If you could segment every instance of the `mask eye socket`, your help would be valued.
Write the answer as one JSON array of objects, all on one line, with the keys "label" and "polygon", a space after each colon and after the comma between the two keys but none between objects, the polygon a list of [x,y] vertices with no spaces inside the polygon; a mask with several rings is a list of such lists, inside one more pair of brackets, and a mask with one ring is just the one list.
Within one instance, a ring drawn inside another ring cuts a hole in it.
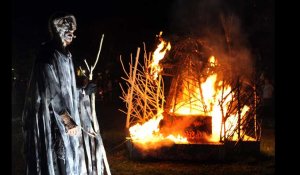
[{"label": "mask eye socket", "polygon": [[64,28],[66,30],[76,30],[76,22],[74,18],[75,17],[70,16],[66,16],[68,17],[65,17],[54,20],[54,23],[57,28]]}]

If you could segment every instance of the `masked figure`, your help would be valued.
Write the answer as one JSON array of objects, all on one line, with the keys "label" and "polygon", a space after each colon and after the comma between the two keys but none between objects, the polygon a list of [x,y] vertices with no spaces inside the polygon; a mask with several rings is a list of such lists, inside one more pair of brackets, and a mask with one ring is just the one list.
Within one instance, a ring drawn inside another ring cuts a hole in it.
[{"label": "masked figure", "polygon": [[100,150],[100,143],[93,137],[88,134],[94,131],[92,125],[89,100],[88,94],[84,93],[84,89],[76,87],[75,75],[73,65],[72,56],[68,48],[75,37],[74,34],[77,26],[76,21],[74,16],[66,13],[56,13],[49,19],[49,28],[52,38],[49,42],[42,44],[40,51],[35,62],[31,76],[22,117],[25,146],[24,150],[26,161],[26,174],[31,175],[57,175],[64,174],[68,175],[103,174],[102,158],[103,156]]}]

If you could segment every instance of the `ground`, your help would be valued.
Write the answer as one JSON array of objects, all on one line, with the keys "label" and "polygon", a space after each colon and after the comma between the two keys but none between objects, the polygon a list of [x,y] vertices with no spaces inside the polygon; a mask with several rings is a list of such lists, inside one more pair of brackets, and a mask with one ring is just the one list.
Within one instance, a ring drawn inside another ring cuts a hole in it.
[{"label": "ground", "polygon": [[[109,102],[97,101],[97,115],[101,130],[101,133],[105,147],[112,175],[183,175],[211,175],[215,174],[220,175],[224,174],[233,175],[256,175],[275,174],[275,135],[274,118],[268,118],[263,121],[262,137],[260,144],[260,155],[251,155],[244,157],[235,156],[228,158],[224,161],[220,162],[212,162],[162,161],[147,161],[131,160],[129,157],[128,150],[126,146],[125,131],[124,133],[125,123],[125,115],[118,110],[120,107],[119,102]],[[17,175],[24,175],[24,161],[22,153],[22,146],[23,142],[21,126],[21,104],[13,104],[12,123],[12,174]]]}]

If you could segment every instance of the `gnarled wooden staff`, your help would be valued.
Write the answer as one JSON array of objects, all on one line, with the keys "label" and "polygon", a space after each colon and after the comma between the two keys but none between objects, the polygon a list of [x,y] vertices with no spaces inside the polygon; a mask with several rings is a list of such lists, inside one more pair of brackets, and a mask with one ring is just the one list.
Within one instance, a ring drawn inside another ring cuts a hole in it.
[{"label": "gnarled wooden staff", "polygon": [[[101,151],[102,151],[103,155],[104,163],[107,175],[111,175],[111,174],[108,162],[102,139],[100,135],[99,125],[98,122],[96,114],[95,101],[95,93],[92,93],[90,99],[91,97],[91,109],[92,115],[93,125],[95,132],[96,133],[90,133],[88,134],[96,138],[99,142]],[[95,63],[89,67],[89,66],[86,60],[84,60],[85,63],[89,72],[89,80],[91,81],[93,78],[93,71],[97,64],[101,50],[104,37],[104,34],[102,34],[102,36],[100,44],[98,53],[96,59]],[[96,150],[97,153],[100,150]],[[98,158],[97,161],[99,161]]]}]

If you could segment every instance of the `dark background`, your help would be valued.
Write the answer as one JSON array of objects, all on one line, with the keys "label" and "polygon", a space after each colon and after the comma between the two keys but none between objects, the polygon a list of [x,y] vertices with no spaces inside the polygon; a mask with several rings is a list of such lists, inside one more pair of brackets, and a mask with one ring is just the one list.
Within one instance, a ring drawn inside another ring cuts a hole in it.
[{"label": "dark background", "polygon": [[49,1],[29,1],[13,0],[12,28],[12,64],[18,75],[28,76],[28,71],[30,72],[36,50],[40,44],[48,39],[48,19],[54,11],[66,11],[74,14],[77,19],[78,28],[75,34],[77,37],[72,44],[70,49],[73,55],[75,64],[85,67],[82,60],[86,59],[91,62],[95,60],[98,50],[102,34],[105,35],[100,58],[101,60],[97,67],[101,69],[110,62],[114,62],[119,59],[119,55],[129,57],[129,54],[135,52],[137,47],[142,46],[142,42],[150,43],[154,41],[155,37],[161,30],[166,31],[168,28],[168,13],[171,7],[171,1],[160,2],[155,0],[153,1],[147,1],[143,0],[135,2],[133,1],[109,0],[87,1],[59,1],[55,0]]},{"label": "dark background", "polygon": [[[12,62],[13,72],[18,79],[28,79],[38,46],[43,42],[48,40],[48,19],[53,12],[58,11],[66,11],[74,14],[77,19],[78,28],[75,34],[77,37],[71,45],[71,51],[73,54],[75,65],[85,67],[82,59],[86,59],[91,63],[95,60],[98,50],[102,34],[105,35],[100,58],[100,62],[97,66],[98,71],[102,71],[108,67],[113,67],[119,64],[119,57],[129,57],[130,53],[135,53],[138,46],[141,47],[144,41],[149,51],[154,48],[155,37],[161,30],[166,35],[186,35],[200,31],[205,26],[214,26],[219,19],[218,16],[220,13],[233,14],[239,18],[241,22],[241,27],[245,37],[250,42],[250,49],[261,54],[260,66],[268,72],[272,79],[274,79],[274,23],[275,19],[274,12],[274,1],[270,0],[246,0],[242,1],[238,0],[191,0],[187,1],[181,0],[141,0],[137,1],[129,0],[105,0],[83,1],[57,0],[45,1],[29,0],[25,1],[21,0],[12,0]],[[118,68],[115,68],[116,71],[122,71]]]}]

